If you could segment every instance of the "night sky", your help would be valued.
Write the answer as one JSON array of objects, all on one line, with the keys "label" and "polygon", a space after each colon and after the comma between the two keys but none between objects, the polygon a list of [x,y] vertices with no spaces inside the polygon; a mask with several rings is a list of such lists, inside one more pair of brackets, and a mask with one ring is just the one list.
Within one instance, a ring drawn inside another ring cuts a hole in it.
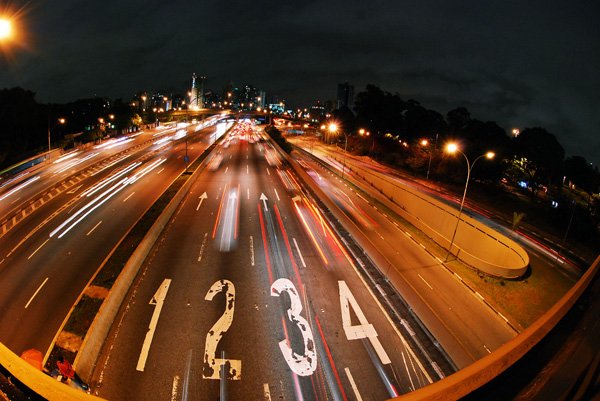
[{"label": "night sky", "polygon": [[96,95],[129,99],[136,91],[157,89],[186,93],[192,71],[208,77],[206,88],[219,91],[226,82],[249,83],[286,99],[293,106],[308,106],[315,100],[335,99],[337,83],[349,81],[358,93],[370,82],[407,100],[411,98],[444,114],[452,108],[465,105],[476,119],[497,121],[503,128],[541,126],[557,136],[568,155],[580,155],[597,165],[600,161],[600,4],[596,1],[399,1],[355,0],[333,1],[246,1],[64,0],[21,2],[0,0],[0,7],[19,13],[20,35],[0,59],[0,88],[18,86],[35,91],[40,102],[63,102]]}]

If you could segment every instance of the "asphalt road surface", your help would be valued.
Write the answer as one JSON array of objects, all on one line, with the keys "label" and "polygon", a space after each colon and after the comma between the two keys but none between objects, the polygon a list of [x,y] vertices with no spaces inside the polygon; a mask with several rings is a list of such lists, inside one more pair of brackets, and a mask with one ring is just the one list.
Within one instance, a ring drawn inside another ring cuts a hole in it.
[{"label": "asphalt road surface", "polygon": [[222,394],[233,400],[381,400],[424,386],[433,380],[390,319],[373,293],[357,272],[355,263],[341,246],[311,201],[305,197],[268,142],[259,141],[257,135],[241,127],[215,151],[207,168],[199,173],[192,187],[144,265],[114,325],[92,380],[94,393],[111,400],[145,400],[149,399],[216,400]]}]

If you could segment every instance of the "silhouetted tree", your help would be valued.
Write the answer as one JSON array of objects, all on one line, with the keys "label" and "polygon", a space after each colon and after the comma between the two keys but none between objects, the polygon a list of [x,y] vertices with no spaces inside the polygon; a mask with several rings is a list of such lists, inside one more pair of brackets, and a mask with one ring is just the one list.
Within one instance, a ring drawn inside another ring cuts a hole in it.
[{"label": "silhouetted tree", "polygon": [[35,101],[35,93],[19,87],[8,89],[4,89],[0,90],[0,165],[5,165],[10,164],[18,160],[25,154],[42,147],[46,144],[47,138],[47,116],[46,109]]},{"label": "silhouetted tree", "polygon": [[535,173],[533,180],[535,184],[549,185],[560,182],[562,168],[565,152],[563,148],[554,135],[539,127],[524,129],[517,137],[513,139],[513,155],[518,159],[525,158],[529,162],[535,164]]}]

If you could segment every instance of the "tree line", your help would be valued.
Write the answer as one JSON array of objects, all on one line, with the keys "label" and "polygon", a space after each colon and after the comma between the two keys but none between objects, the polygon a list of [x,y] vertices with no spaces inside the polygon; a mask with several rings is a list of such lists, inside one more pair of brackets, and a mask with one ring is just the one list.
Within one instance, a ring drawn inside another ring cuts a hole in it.
[{"label": "tree line", "polygon": [[[600,173],[597,166],[592,166],[583,156],[570,156],[565,158],[565,150],[554,134],[541,127],[528,127],[514,133],[508,131],[493,121],[482,121],[472,117],[467,108],[459,107],[449,111],[445,115],[425,107],[415,100],[405,100],[397,93],[393,94],[373,85],[367,85],[365,90],[356,95],[354,111],[345,107],[334,111],[332,116],[347,136],[348,150],[359,155],[370,155],[385,163],[410,170],[417,175],[426,175],[435,180],[459,185],[465,182],[467,170],[464,158],[450,155],[444,152],[443,145],[450,141],[456,142],[471,162],[488,151],[493,151],[496,155],[493,161],[479,161],[470,178],[479,183],[487,183],[488,187],[510,186],[520,191],[561,217],[556,223],[564,226],[573,209],[577,209],[576,220],[581,220],[582,235],[586,236],[591,231],[598,232],[600,208]],[[343,142],[346,138],[342,136],[337,139]]]}]

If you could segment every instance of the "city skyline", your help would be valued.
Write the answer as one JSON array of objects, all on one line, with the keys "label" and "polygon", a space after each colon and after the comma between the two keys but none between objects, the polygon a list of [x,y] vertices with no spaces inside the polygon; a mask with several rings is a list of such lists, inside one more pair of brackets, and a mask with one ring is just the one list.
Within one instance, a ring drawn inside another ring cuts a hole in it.
[{"label": "city skyline", "polygon": [[63,102],[96,95],[127,98],[140,90],[157,89],[176,91],[189,86],[189,78],[193,72],[207,77],[206,87],[215,90],[232,81],[250,83],[295,105],[311,105],[316,99],[331,100],[336,98],[336,84],[350,82],[358,93],[371,83],[444,114],[455,107],[466,106],[475,119],[496,121],[505,129],[542,126],[560,139],[569,155],[582,155],[596,166],[600,161],[600,140],[596,135],[598,98],[594,91],[599,82],[592,66],[598,64],[597,31],[592,18],[598,6],[594,4],[573,8],[563,7],[563,2],[497,5],[462,2],[455,6],[432,1],[413,5],[375,3],[366,8],[358,2],[321,4],[308,3],[295,7],[275,2],[260,3],[250,8],[237,1],[227,7],[217,4],[207,5],[112,3],[78,5],[68,1],[58,4],[41,3],[22,6],[17,1],[3,7],[2,14],[17,14],[17,37],[11,49],[5,50],[1,61],[0,88],[20,86],[35,92],[40,102]]}]

